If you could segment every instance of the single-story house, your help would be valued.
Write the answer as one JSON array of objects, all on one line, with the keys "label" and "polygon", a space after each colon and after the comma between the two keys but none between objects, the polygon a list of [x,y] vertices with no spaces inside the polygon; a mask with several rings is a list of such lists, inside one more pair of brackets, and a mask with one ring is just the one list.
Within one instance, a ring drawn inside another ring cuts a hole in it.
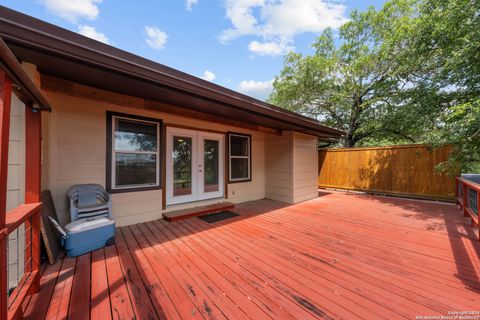
[{"label": "single-story house", "polygon": [[[67,217],[66,192],[73,184],[99,183],[112,194],[113,214],[118,226],[161,218],[167,212],[224,202],[237,203],[266,198],[294,204],[318,196],[317,176],[318,172],[318,142],[339,139],[343,131],[321,125],[318,121],[244,95],[201,79],[4,7],[0,7],[0,36],[51,106],[51,111],[41,112],[41,190],[51,190],[59,217]],[[11,105],[11,126],[7,200],[7,211],[25,202],[25,117],[28,110],[20,99],[13,93]]]}]

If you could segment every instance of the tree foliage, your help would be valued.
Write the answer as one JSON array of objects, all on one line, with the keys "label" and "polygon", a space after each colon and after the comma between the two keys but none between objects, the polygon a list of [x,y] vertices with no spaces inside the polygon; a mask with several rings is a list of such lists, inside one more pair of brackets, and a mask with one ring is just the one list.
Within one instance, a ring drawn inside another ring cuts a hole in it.
[{"label": "tree foliage", "polygon": [[290,52],[285,58],[284,67],[274,81],[274,90],[269,100],[283,107],[315,117],[325,124],[345,129],[344,146],[349,147],[357,145],[422,142],[457,145],[456,152],[446,167],[461,164],[466,168],[479,161],[480,154],[480,0],[390,0],[378,11],[372,7],[363,12],[354,11],[348,22],[343,25],[335,36],[332,30],[326,30],[313,44],[314,54],[308,56]]},{"label": "tree foliage", "polygon": [[427,141],[437,144],[443,144],[448,143],[456,146],[456,151],[450,161],[443,166],[447,169],[461,165],[465,171],[473,171],[480,172],[480,29],[480,0],[423,0],[419,6],[419,14],[415,21],[417,26],[408,36],[414,40],[409,52],[419,63],[428,67],[429,73],[426,73],[424,83],[434,90],[430,100],[441,107],[442,112],[439,116],[439,126],[428,135]]}]

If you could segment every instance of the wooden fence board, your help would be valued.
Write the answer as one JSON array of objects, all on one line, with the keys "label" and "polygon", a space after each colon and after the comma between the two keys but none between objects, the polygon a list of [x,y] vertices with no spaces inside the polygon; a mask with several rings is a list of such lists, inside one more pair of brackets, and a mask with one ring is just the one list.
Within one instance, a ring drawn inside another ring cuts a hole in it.
[{"label": "wooden fence board", "polygon": [[451,147],[432,148],[427,145],[404,145],[398,146],[362,148],[329,149],[319,151],[319,166],[318,183],[320,188],[332,188],[352,190],[436,199],[455,200],[455,178],[436,171],[435,166],[447,160],[451,151]]}]

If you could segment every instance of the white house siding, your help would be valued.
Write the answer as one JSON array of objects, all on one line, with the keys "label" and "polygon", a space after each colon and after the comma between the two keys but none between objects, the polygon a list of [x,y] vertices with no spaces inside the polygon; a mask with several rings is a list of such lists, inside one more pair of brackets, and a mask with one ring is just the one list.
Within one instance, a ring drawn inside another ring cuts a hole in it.
[{"label": "white house siding", "polygon": [[[60,217],[67,217],[66,194],[67,189],[74,184],[91,183],[98,183],[105,186],[106,172],[106,110],[160,119],[166,123],[220,131],[224,132],[233,131],[252,135],[252,182],[228,184],[228,200],[235,203],[265,198],[265,134],[261,132],[243,129],[205,121],[139,108],[129,107],[127,102],[123,106],[65,94],[58,91],[45,91],[54,111],[48,117],[48,139],[44,138],[43,152],[48,154],[44,155],[44,164],[49,168],[42,171],[49,172],[41,186],[50,186],[56,207]],[[113,214],[116,219],[117,225],[125,225],[157,219],[162,216],[162,190],[136,192],[112,194]],[[167,211],[224,201],[224,198],[167,207]],[[62,219],[61,223],[66,223],[69,219]]]},{"label": "white house siding", "polygon": [[[24,203],[25,193],[25,105],[12,93],[11,107],[9,145],[7,182],[7,203],[6,201],[7,212]],[[23,274],[25,238],[24,235],[24,225],[22,224],[9,235],[8,248],[8,287],[12,288],[16,286],[19,278]]]},{"label": "white house siding", "polygon": [[293,137],[293,202],[296,203],[312,199],[318,196],[318,142],[317,137],[294,132]]},{"label": "white house siding", "polygon": [[293,159],[292,155],[293,145],[293,132],[288,131],[284,131],[282,135],[267,135],[266,140],[266,198],[280,201],[288,203],[293,203]]}]

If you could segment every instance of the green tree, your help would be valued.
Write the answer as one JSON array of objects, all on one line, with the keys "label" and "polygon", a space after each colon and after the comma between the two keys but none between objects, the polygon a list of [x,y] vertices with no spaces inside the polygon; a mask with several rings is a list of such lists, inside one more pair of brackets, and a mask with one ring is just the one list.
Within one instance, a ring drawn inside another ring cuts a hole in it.
[{"label": "green tree", "polygon": [[455,151],[450,161],[444,164],[444,168],[456,168],[460,166],[466,171],[473,171],[480,172],[480,29],[480,0],[422,0],[418,6],[418,16],[412,19],[414,27],[403,37],[411,39],[411,45],[407,53],[411,58],[412,62],[424,66],[422,86],[429,88],[430,94],[428,98],[431,104],[436,104],[441,110],[437,127],[430,132],[427,140],[436,144],[452,144],[456,146]]},{"label": "green tree", "polygon": [[293,52],[286,56],[283,70],[276,79],[270,101],[286,108],[315,117],[325,124],[344,129],[347,133],[344,139],[345,146],[415,142],[429,142],[435,145],[451,144],[455,146],[452,158],[442,165],[443,169],[457,168],[460,164],[465,170],[480,171],[480,0],[390,0],[378,11],[372,8],[360,13],[355,11],[351,14],[351,20],[341,27],[335,40],[331,30],[326,30],[313,45],[315,53],[308,57]]},{"label": "green tree", "polygon": [[[332,30],[326,29],[313,45],[315,54],[306,56],[296,53],[290,53],[286,56],[283,69],[274,82],[274,91],[270,97],[270,102],[316,118],[325,124],[345,130],[344,147],[352,147],[360,142],[365,144],[370,141],[397,142],[416,142],[419,135],[419,126],[414,125],[419,121],[428,122],[431,117],[420,117],[412,115],[410,103],[405,103],[404,92],[411,85],[404,75],[410,73],[403,65],[403,47],[408,45],[408,39],[396,34],[399,29],[408,29],[414,10],[412,1],[397,1],[386,4],[379,12],[372,7],[364,12],[353,11],[351,19],[340,28],[337,41],[335,41]],[[422,123],[422,126],[431,126],[433,123]]]}]

